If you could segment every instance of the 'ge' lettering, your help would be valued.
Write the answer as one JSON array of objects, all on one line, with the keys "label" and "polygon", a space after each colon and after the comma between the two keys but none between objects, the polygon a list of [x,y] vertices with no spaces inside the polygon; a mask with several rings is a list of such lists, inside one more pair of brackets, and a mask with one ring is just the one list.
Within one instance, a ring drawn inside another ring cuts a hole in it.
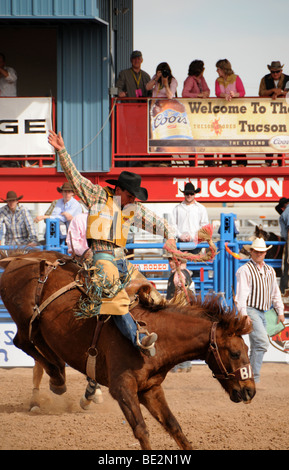
[{"label": "'ge' lettering", "polygon": [[[23,129],[25,134],[37,134],[46,133],[45,124],[45,119],[28,119],[24,120],[24,124]],[[0,134],[19,134],[20,128],[18,120],[0,120]]]}]

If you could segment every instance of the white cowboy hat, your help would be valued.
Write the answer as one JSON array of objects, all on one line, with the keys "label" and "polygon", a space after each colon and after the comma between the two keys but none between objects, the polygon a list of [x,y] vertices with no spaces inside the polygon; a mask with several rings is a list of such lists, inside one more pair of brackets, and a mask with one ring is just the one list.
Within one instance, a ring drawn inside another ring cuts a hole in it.
[{"label": "white cowboy hat", "polygon": [[251,246],[250,247],[251,251],[253,249],[256,251],[263,252],[268,251],[271,247],[272,249],[272,245],[271,245],[267,247],[263,238],[255,238]]}]

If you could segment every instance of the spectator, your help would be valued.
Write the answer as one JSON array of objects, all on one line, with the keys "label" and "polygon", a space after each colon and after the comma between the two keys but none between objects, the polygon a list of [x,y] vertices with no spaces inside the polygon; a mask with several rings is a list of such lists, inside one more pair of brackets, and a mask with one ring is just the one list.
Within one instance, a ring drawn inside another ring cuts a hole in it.
[{"label": "spectator", "polygon": [[[232,69],[231,63],[226,59],[222,59],[217,61],[216,65],[219,76],[216,80],[215,85],[215,93],[218,98],[222,98],[226,100],[226,101],[230,101],[234,98],[241,98],[245,96],[245,90],[242,82],[239,76],[234,73]],[[237,166],[247,166],[247,160],[237,160]],[[223,160],[223,166],[232,166],[232,161],[225,163]],[[240,158],[245,156],[240,154]]]},{"label": "spectator", "polygon": [[[169,258],[169,262],[170,268],[172,272],[168,280],[168,283],[166,299],[169,300],[179,293],[183,292],[184,288],[188,289],[192,287],[192,282],[191,275],[190,271],[186,268],[186,262],[181,262],[178,270],[176,262],[170,254]],[[172,372],[183,371],[190,372],[192,367],[191,361],[186,361],[175,366],[172,370]]]},{"label": "spectator", "polygon": [[182,93],[182,97],[187,98],[208,98],[210,95],[210,90],[205,79],[203,75],[205,69],[204,66],[204,62],[200,60],[193,60],[190,65],[188,72],[188,76],[184,82],[183,90]]},{"label": "spectator", "polygon": [[[275,100],[278,97],[282,97],[286,96],[288,89],[289,76],[284,74],[283,73],[283,65],[281,65],[280,61],[272,61],[271,65],[267,65],[270,72],[270,74],[265,75],[261,80],[259,88],[259,97],[270,97]],[[263,166],[272,166],[273,159],[267,159]],[[278,159],[278,165],[282,167],[282,161]],[[266,158],[272,156],[272,154],[266,154]],[[282,153],[277,155],[281,158]]]},{"label": "spectator", "polygon": [[274,209],[280,214],[279,223],[281,235],[281,238],[286,242],[284,248],[282,258],[282,272],[280,280],[280,290],[283,295],[288,287],[289,273],[288,255],[289,227],[289,199],[284,197],[279,200],[278,204]]},{"label": "spectator", "polygon": [[0,209],[0,238],[2,244],[3,232],[3,227],[5,227],[5,245],[22,246],[37,246],[37,237],[31,214],[25,207],[19,204],[19,200],[21,200],[24,196],[19,196],[13,191],[8,191],[6,199],[1,199],[8,204]]},{"label": "spectator", "polygon": [[158,65],[156,69],[156,73],[146,86],[147,90],[150,91],[152,90],[152,97],[173,99],[171,98],[176,97],[176,93],[178,84],[177,80],[173,76],[170,67],[166,62],[163,62]]},{"label": "spectator", "polygon": [[263,238],[256,238],[250,247],[250,251],[251,259],[237,270],[236,274],[237,278],[237,288],[235,301],[239,314],[248,315],[248,321],[252,323],[252,331],[249,335],[250,345],[250,359],[256,384],[260,381],[260,371],[263,361],[263,357],[269,346],[269,341],[266,329],[266,324],[265,313],[273,305],[278,315],[278,323],[285,320],[284,313],[284,307],[282,302],[281,293],[277,283],[275,270],[264,262],[265,254],[272,246],[267,247]]},{"label": "spectator", "polygon": [[181,262],[179,268],[181,272],[177,271],[177,266],[175,261],[172,256],[169,256],[169,264],[171,271],[171,275],[169,276],[168,283],[166,298],[168,300],[172,299],[175,295],[183,291],[183,287],[190,288],[192,281],[191,275],[190,271],[186,268],[186,262]]},{"label": "spectator", "polygon": [[[177,237],[177,242],[190,242],[197,243],[197,236],[198,232],[201,228],[209,223],[206,207],[195,200],[195,195],[201,191],[199,188],[195,189],[194,185],[190,182],[185,185],[184,192],[185,199],[173,209],[172,218],[173,216],[173,223],[176,229]],[[196,254],[202,251],[198,248],[191,251],[192,253]]]},{"label": "spectator", "polygon": [[[210,95],[210,90],[205,79],[203,75],[204,71],[204,62],[200,60],[194,60],[190,64],[188,72],[188,76],[184,82],[182,94],[182,98],[208,98]],[[214,162],[207,161],[207,166],[215,166]],[[190,162],[190,166],[195,166],[194,162]],[[207,155],[207,157],[213,157],[213,155]]]},{"label": "spectator", "polygon": [[67,230],[72,219],[75,216],[82,213],[82,207],[80,203],[73,197],[74,193],[73,187],[69,182],[65,182],[62,186],[57,188],[57,191],[62,194],[62,198],[57,201],[53,210],[50,215],[43,215],[37,216],[33,221],[37,223],[42,220],[49,218],[55,219],[59,219],[60,229],[60,239],[65,239],[67,234]]},{"label": "spectator", "polygon": [[[74,254],[80,257],[89,249],[87,242],[86,234],[87,230],[87,223],[88,213],[82,213],[75,216],[72,220],[69,226],[66,241],[68,248],[68,253],[71,254],[76,253]],[[88,251],[91,253],[91,250]]]},{"label": "spectator", "polygon": [[13,68],[6,66],[5,59],[5,55],[2,53],[0,53],[0,97],[13,97],[17,96],[17,76],[16,72]]},{"label": "spectator", "polygon": [[145,71],[141,70],[141,65],[143,61],[142,53],[139,51],[133,51],[130,58],[131,62],[131,68],[121,71],[118,78],[116,85],[118,89],[118,96],[122,98],[128,97],[137,98],[143,97],[147,97],[148,95],[146,88],[146,84],[150,81],[150,76]]}]

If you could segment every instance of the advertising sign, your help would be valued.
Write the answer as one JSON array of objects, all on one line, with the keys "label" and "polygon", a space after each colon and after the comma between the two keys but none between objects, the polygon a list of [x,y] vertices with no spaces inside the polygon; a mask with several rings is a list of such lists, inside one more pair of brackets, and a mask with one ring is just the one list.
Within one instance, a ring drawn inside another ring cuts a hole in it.
[{"label": "advertising sign", "polygon": [[6,155],[10,156],[19,155],[50,155],[54,154],[54,149],[48,143],[48,130],[52,128],[52,98],[30,98],[6,98],[4,97],[0,99],[0,155]]},{"label": "advertising sign", "polygon": [[222,99],[195,99],[174,99],[168,100],[150,99],[148,109],[148,152],[155,153],[171,153],[175,152],[187,154],[191,153],[210,154],[219,153],[223,154],[268,153],[283,153],[289,151],[289,106],[286,99],[246,98],[234,99],[230,102]]}]

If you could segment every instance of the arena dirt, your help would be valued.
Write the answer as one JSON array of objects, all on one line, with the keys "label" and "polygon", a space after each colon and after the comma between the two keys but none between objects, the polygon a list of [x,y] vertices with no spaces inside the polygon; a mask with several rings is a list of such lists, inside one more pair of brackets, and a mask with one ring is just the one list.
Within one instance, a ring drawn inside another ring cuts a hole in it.
[{"label": "arena dirt", "polygon": [[[206,365],[194,365],[190,373],[169,373],[163,385],[168,402],[186,435],[196,450],[282,450],[289,449],[288,424],[287,420],[289,407],[289,364],[264,363],[262,369],[262,381],[255,397],[249,405],[232,403]],[[14,368],[12,369],[0,369],[0,449],[7,450],[138,450],[139,446],[117,403],[110,396],[107,389],[103,388],[104,404],[92,404],[88,411],[81,410],[79,400],[86,387],[86,377],[67,367],[67,393],[61,396],[53,395],[48,388],[48,378],[45,374],[41,388],[41,410],[39,414],[30,414],[29,405],[32,387],[32,368]],[[143,412],[150,434],[153,450],[178,450],[177,445],[144,408]]]}]

